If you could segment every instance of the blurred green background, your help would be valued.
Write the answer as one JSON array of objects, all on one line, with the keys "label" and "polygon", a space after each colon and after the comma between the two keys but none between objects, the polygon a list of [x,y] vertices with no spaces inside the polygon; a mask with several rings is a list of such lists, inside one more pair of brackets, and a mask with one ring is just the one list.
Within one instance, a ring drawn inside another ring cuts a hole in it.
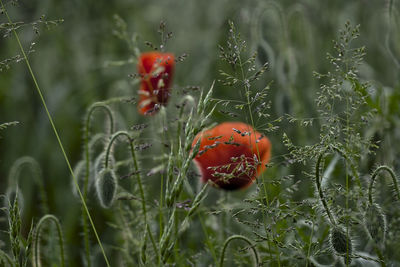
[{"label": "blurred green background", "polygon": [[[13,21],[28,23],[17,31],[26,50],[34,42],[34,51],[29,58],[72,165],[81,159],[83,147],[82,125],[84,113],[91,103],[117,96],[137,97],[138,83],[128,75],[136,73],[136,62],[128,62],[133,54],[125,42],[114,35],[116,14],[125,21],[129,35],[137,34],[137,44],[141,51],[151,51],[145,42],[160,43],[160,37],[157,31],[160,21],[165,21],[173,36],[168,42],[166,50],[178,56],[187,53],[188,57],[184,62],[177,64],[173,89],[180,93],[185,86],[199,86],[207,90],[213,81],[220,79],[218,70],[226,67],[219,59],[218,45],[226,42],[229,20],[233,21],[250,51],[258,51],[257,64],[269,62],[270,68],[258,83],[261,88],[272,81],[269,98],[272,102],[271,119],[288,114],[300,117],[317,117],[314,101],[320,81],[313,78],[313,71],[324,73],[332,69],[325,55],[333,50],[333,41],[346,21],[361,25],[360,36],[355,45],[366,46],[367,53],[360,72],[361,80],[370,81],[371,96],[380,109],[376,118],[366,133],[382,143],[374,159],[365,163],[364,172],[368,173],[373,164],[384,163],[393,166],[400,172],[400,64],[400,1],[356,0],[322,1],[318,0],[286,1],[240,0],[138,0],[92,1],[31,0],[17,2],[16,6],[8,1],[6,7]],[[21,61],[0,72],[0,122],[19,121],[18,125],[0,132],[0,194],[6,191],[9,170],[14,161],[25,155],[31,156],[40,162],[51,213],[59,217],[64,227],[71,262],[83,252],[78,217],[80,213],[79,200],[72,195],[70,175],[25,63]],[[282,143],[282,132],[286,132],[297,144],[309,144],[318,140],[318,127],[302,128],[283,120],[279,130],[269,136],[273,145],[273,161],[280,163],[287,152]],[[25,227],[42,215],[39,207],[37,190],[28,171],[23,171],[20,183],[25,200],[23,214]],[[122,116],[118,121],[117,128],[122,129],[149,120],[138,115],[135,104],[124,103],[114,107]],[[15,38],[0,30],[0,61],[20,54]],[[215,98],[234,99],[241,97],[235,88],[227,87],[217,81],[214,94]],[[296,175],[299,180],[304,167],[295,165],[285,169],[282,164],[270,176]],[[42,23],[38,23],[39,34],[30,23],[37,21],[43,14],[46,20],[64,19],[63,23],[49,29]],[[96,209],[91,209],[100,232],[106,232],[106,225],[102,219],[105,215]],[[217,110],[213,116],[214,121],[233,120]],[[117,66],[106,63],[112,61],[127,61],[124,65]],[[5,221],[0,221],[0,230],[7,229]],[[0,23],[6,22],[5,14],[0,14]],[[99,123],[93,129],[101,130],[103,124]],[[151,162],[144,162],[145,166],[151,166]],[[313,192],[312,187],[303,194]],[[1,241],[5,234],[0,234]]]}]

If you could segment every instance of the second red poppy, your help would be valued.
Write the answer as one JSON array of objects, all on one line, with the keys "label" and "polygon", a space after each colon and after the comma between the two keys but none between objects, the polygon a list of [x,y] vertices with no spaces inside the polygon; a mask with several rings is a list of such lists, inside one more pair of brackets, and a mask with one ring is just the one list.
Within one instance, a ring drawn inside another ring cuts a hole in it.
[{"label": "second red poppy", "polygon": [[143,115],[154,115],[162,106],[166,106],[169,98],[172,79],[175,63],[174,55],[170,53],[150,52],[142,54],[139,59],[138,70],[141,80],[139,94],[138,111]]}]

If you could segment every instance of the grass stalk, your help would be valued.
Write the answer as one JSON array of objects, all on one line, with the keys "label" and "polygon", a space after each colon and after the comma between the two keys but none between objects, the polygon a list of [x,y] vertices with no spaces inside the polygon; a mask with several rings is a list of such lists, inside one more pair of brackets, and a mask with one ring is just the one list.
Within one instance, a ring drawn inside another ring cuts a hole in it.
[{"label": "grass stalk", "polygon": [[[29,61],[14,26],[13,27],[12,31],[20,49],[26,64],[35,86],[37,92],[41,100],[43,106],[45,110],[53,131],[55,135],[69,170],[72,176],[83,206],[97,240],[105,261],[108,267],[110,267],[110,265],[102,244],[91,216],[86,203],[83,196],[78,184],[77,180],[74,174],[70,163],[59,135],[52,117],[49,111],[45,100],[36,78],[34,74]],[[0,0],[1,6],[7,18],[8,22],[12,25],[14,25],[4,5],[2,0]]]}]

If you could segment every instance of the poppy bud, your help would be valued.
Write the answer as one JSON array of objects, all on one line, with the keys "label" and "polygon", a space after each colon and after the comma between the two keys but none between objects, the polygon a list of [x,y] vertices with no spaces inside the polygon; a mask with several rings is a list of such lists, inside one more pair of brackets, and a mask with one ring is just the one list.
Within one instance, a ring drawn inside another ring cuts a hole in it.
[{"label": "poppy bud", "polygon": [[352,241],[344,230],[337,226],[333,226],[331,229],[330,234],[330,240],[332,247],[337,254],[344,256],[344,258],[345,262],[349,264],[351,262],[351,258],[348,256],[351,256],[352,252]]},{"label": "poppy bud", "polygon": [[270,157],[270,152],[271,146],[268,138],[256,131],[249,125],[239,122],[225,122],[209,130],[204,131],[196,135],[192,144],[192,149],[201,137],[199,151],[194,160],[201,174],[203,183],[210,180],[218,187],[228,190],[233,190],[245,188],[251,184],[265,169]]},{"label": "poppy bud", "polygon": [[117,180],[114,171],[110,169],[105,169],[100,172],[96,182],[96,189],[98,197],[100,201],[100,203],[104,208],[108,208],[111,206],[116,194],[117,186]]},{"label": "poppy bud", "polygon": [[141,55],[139,59],[138,68],[139,74],[141,78],[141,82],[139,92],[139,101],[138,106],[139,112],[143,115],[154,115],[161,107],[166,105],[169,97],[172,78],[175,64],[174,55],[170,53],[148,52]]}]

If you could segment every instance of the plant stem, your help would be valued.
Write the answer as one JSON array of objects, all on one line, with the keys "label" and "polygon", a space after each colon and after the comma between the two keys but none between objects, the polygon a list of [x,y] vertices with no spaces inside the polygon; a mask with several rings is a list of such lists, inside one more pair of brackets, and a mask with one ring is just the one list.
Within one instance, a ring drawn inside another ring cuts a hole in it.
[{"label": "plant stem", "polygon": [[336,222],[333,216],[330,211],[324,195],[323,191],[321,187],[320,171],[320,167],[321,161],[323,158],[326,152],[326,150],[324,150],[319,156],[317,160],[315,171],[315,180],[316,184],[320,199],[322,203],[330,221],[332,225],[336,226]]},{"label": "plant stem", "polygon": [[209,236],[211,236],[207,229],[207,227],[204,222],[202,216],[201,212],[199,212],[198,215],[202,228],[204,234],[206,239],[206,243],[211,253],[214,260],[215,265],[219,263],[218,262],[214,246],[213,245],[209,238]]},{"label": "plant stem", "polygon": [[[99,245],[105,261],[108,267],[110,267],[110,265],[99,237],[88,209],[86,203],[84,199],[76,178],[74,174],[68,158],[54,123],[51,115],[49,111],[45,100],[32,69],[29,61],[14,27],[13,27],[12,31],[18,43],[20,49],[23,55],[24,59],[29,71],[35,85],[36,90],[40,97],[41,101],[51,125],[54,133],[57,139],[58,143],[63,155],[69,170],[73,178],[76,187],[87,215]],[[14,25],[8,14],[7,10],[5,8],[2,0],[0,0],[1,5],[3,10],[7,17],[8,21],[11,25]]]},{"label": "plant stem", "polygon": [[145,221],[145,225],[147,225],[147,213],[144,195],[144,193],[141,180],[141,176],[139,171],[138,164],[137,162],[132,139],[128,132],[124,131],[118,131],[112,135],[106,150],[105,162],[105,166],[106,170],[108,168],[110,151],[113,144],[116,139],[120,136],[125,136],[128,140],[130,148],[130,150],[136,174],[140,192],[142,201],[142,208],[144,216]]},{"label": "plant stem", "polygon": [[[86,167],[85,171],[85,175],[83,189],[83,197],[86,202],[87,198],[87,195],[89,178],[90,174],[90,163],[89,148],[89,144],[90,122],[91,116],[96,109],[103,109],[108,116],[110,120],[110,135],[114,130],[114,121],[111,109],[106,105],[100,102],[92,104],[89,108],[86,116],[84,132],[85,159]],[[87,221],[84,209],[82,209],[83,216],[82,218],[83,226],[83,230],[85,249],[85,253],[87,265],[89,267],[91,266],[90,249],[90,244]]]},{"label": "plant stem", "polygon": [[18,186],[19,184],[20,174],[24,165],[30,166],[34,180],[39,188],[39,196],[40,196],[42,212],[47,215],[49,209],[48,206],[47,196],[46,195],[43,182],[43,176],[42,171],[37,161],[33,158],[29,156],[25,156],[20,158],[14,162],[9,173],[8,184],[14,186]]},{"label": "plant stem", "polygon": [[60,223],[58,219],[53,215],[47,214],[40,219],[37,225],[36,230],[34,245],[34,263],[36,267],[40,267],[41,266],[40,255],[40,238],[41,228],[47,220],[53,221],[56,226],[58,235],[60,251],[60,259],[61,267],[65,267],[64,248],[64,244],[62,231]]},{"label": "plant stem", "polygon": [[14,264],[10,257],[4,252],[1,250],[0,251],[0,258],[2,259],[6,259],[8,263],[11,267],[14,267]]},{"label": "plant stem", "polygon": [[310,266],[309,265],[309,260],[311,248],[312,243],[312,239],[314,232],[314,222],[312,222],[312,228],[310,236],[308,249],[307,252],[307,257],[306,261],[307,259],[306,267]]},{"label": "plant stem", "polygon": [[236,239],[242,240],[248,243],[254,254],[254,258],[255,262],[254,261],[254,266],[257,267],[259,266],[259,256],[254,244],[246,237],[245,237],[241,235],[233,235],[226,240],[223,247],[220,258],[220,262],[219,267],[223,267],[224,261],[225,252],[227,247],[230,242]]},{"label": "plant stem", "polygon": [[373,194],[372,192],[374,183],[379,172],[384,170],[388,172],[390,175],[393,181],[394,186],[397,194],[398,200],[400,200],[400,191],[398,185],[397,179],[395,174],[393,170],[389,167],[385,165],[383,165],[379,167],[373,172],[368,190],[369,202],[372,206],[373,202]]},{"label": "plant stem", "polygon": [[140,192],[142,201],[142,209],[144,217],[145,225],[145,230],[147,229],[150,239],[156,252],[158,256],[159,259],[160,257],[160,253],[155,245],[154,237],[153,236],[150,230],[149,225],[147,219],[147,212],[145,200],[144,192],[141,180],[141,176],[139,170],[138,163],[136,157],[132,139],[128,132],[124,131],[119,131],[115,133],[114,133],[111,138],[107,147],[105,159],[105,168],[108,168],[109,158],[110,153],[112,145],[116,139],[120,136],[124,136],[128,139],[132,158],[133,161],[136,174]]}]

